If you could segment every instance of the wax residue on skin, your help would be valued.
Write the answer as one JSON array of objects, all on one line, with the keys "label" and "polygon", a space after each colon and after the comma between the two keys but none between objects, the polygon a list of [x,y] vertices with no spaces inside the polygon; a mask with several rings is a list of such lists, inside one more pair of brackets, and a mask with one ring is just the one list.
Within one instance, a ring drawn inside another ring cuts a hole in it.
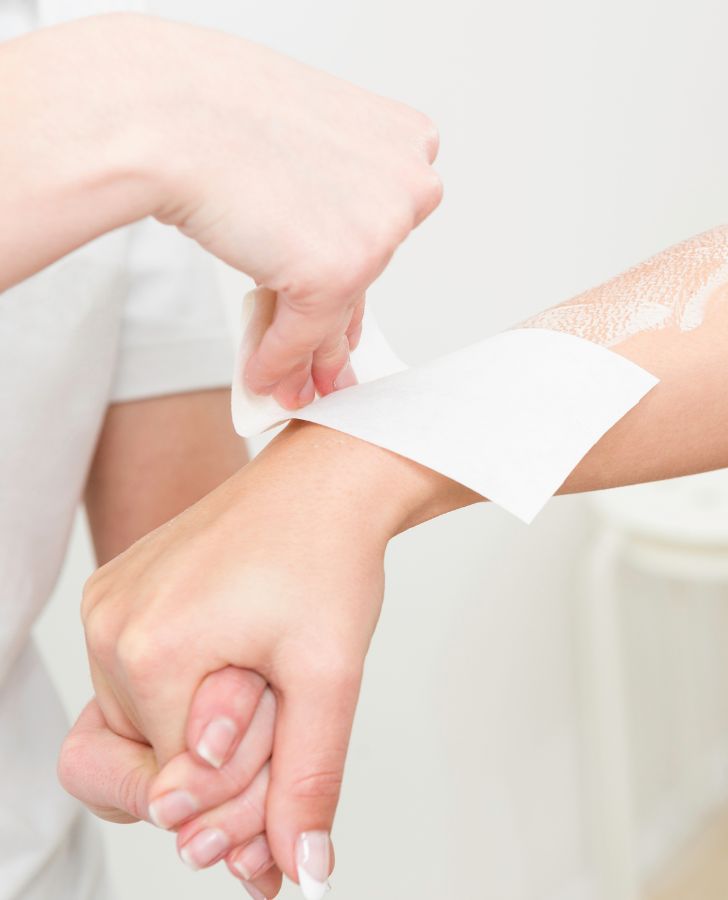
[{"label": "wax residue on skin", "polygon": [[697,328],[702,322],[713,293],[728,282],[728,225],[718,227],[673,246],[601,285],[591,289],[560,305],[535,315],[517,326],[521,328],[540,328],[566,332],[605,346],[613,346],[637,333],[671,327],[686,331]]}]

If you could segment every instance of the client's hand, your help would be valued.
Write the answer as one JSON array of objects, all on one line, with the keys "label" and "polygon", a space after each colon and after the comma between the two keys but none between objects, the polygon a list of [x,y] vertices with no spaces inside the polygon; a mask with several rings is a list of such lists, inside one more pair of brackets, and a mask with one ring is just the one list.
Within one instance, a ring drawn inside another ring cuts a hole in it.
[{"label": "client's hand", "polygon": [[[210,866],[224,858],[230,870],[256,899],[274,897],[280,888],[281,876],[273,861],[264,832],[264,810],[275,716],[275,699],[257,674],[228,667],[207,677],[194,696],[187,727],[188,739],[205,758],[204,764],[190,751],[177,755],[159,772],[153,750],[148,744],[118,736],[108,726],[95,699],[88,704],[66,738],[59,759],[59,774],[63,786],[98,816],[111,822],[126,823],[147,819],[158,826],[178,832],[178,850],[183,860],[194,869]],[[233,736],[244,734],[238,743]]]},{"label": "client's hand", "polygon": [[278,704],[270,783],[266,803],[266,832],[273,858],[286,875],[302,883],[308,898],[321,897],[331,868],[330,831],[336,807],[365,655],[379,614],[383,587],[383,554],[390,536],[433,515],[478,500],[478,496],[430,470],[349,436],[310,424],[292,424],[252,463],[198,503],[115,558],[91,577],[84,596],[83,615],[96,694],[107,723],[116,733],[132,740],[147,739],[162,766],[186,748],[187,711],[204,676],[228,666],[254,670],[273,687]]}]

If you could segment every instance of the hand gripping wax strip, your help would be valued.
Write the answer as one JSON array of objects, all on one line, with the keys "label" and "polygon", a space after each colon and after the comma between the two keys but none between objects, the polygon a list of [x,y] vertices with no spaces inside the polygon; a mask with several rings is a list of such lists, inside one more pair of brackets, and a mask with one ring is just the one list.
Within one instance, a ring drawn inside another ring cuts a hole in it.
[{"label": "hand gripping wax strip", "polygon": [[243,376],[246,361],[260,340],[274,310],[275,295],[261,288],[245,297],[243,313],[244,334],[238,354],[232,392],[233,423],[237,432],[246,438],[291,418],[310,421],[344,432],[418,462],[465,485],[528,523],[532,520],[591,447],[657,383],[658,379],[627,359],[598,344],[572,334],[533,326],[506,331],[411,369],[397,359],[368,311],[365,317],[361,341],[351,360],[360,383],[316,400],[292,414],[270,397],[256,397],[245,386]]}]

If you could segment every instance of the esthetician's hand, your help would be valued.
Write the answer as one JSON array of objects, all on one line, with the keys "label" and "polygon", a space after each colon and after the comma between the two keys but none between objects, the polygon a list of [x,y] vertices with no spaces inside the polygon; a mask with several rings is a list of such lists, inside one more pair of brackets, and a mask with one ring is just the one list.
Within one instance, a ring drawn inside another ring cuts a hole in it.
[{"label": "esthetician's hand", "polygon": [[96,700],[89,702],[66,738],[59,757],[59,777],[64,787],[99,817],[117,824],[145,820],[178,833],[177,844],[181,858],[194,869],[206,867],[224,858],[230,871],[256,900],[275,897],[281,887],[281,873],[274,865],[264,831],[264,811],[275,717],[275,697],[257,674],[228,667],[207,677],[194,696],[187,724],[187,741],[197,749],[177,755],[159,772],[153,749],[148,744],[116,735],[108,726]]},{"label": "esthetician's hand", "polygon": [[[238,37],[211,30],[131,13],[85,18],[3,43],[0,47],[0,132],[14,138],[0,143],[0,171],[13,173],[0,205],[0,291],[97,236],[149,214],[179,228],[205,248],[278,294],[275,317],[248,367],[247,379],[254,392],[273,392],[283,405],[294,408],[311,400],[315,385],[323,395],[355,381],[348,363],[350,346],[356,344],[366,288],[381,272],[399,243],[440,203],[441,185],[431,166],[437,150],[437,133],[428,118],[399,102],[385,99]],[[68,59],[83,59],[83,65],[68,66]]]},{"label": "esthetician's hand", "polygon": [[441,201],[441,185],[431,166],[437,151],[437,132],[428,118],[401,103],[378,96],[250,42],[218,32],[146,18],[131,18],[126,26],[134,36],[126,68],[142,104],[142,126],[159,136],[153,160],[163,168],[164,195],[157,216],[175,225],[219,257],[278,294],[275,318],[247,369],[247,381],[255,392],[271,392],[290,409],[311,401],[315,384],[322,395],[355,382],[348,364],[350,346],[357,342],[366,289],[384,268],[397,246]]},{"label": "esthetician's hand", "polygon": [[338,797],[365,655],[380,611],[383,586],[383,554],[390,536],[432,516],[479,499],[469,491],[424,467],[353,438],[306,422],[290,426],[251,463],[208,496],[97,571],[87,585],[82,610],[98,703],[109,726],[120,736],[149,741],[162,765],[185,749],[187,712],[196,689],[207,675],[230,665],[258,672],[273,689],[278,704],[270,782],[266,803],[266,835],[274,861],[287,876],[303,883],[307,897],[319,897],[331,868],[330,832]]}]

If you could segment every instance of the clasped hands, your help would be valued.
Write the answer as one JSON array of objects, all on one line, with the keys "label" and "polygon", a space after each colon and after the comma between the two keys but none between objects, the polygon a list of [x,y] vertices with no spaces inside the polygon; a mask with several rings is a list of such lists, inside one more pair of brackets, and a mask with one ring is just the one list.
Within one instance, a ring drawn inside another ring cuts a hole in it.
[{"label": "clasped hands", "polygon": [[96,699],[87,706],[64,744],[59,767],[62,784],[100,816],[117,822],[144,819],[176,832],[181,858],[197,869],[223,860],[254,897],[275,897],[283,874],[300,883],[306,898],[323,897],[334,859],[330,836],[367,649],[377,621],[383,594],[383,557],[389,538],[410,526],[480,498],[427,468],[352,437],[307,422],[290,425],[257,458],[192,507],[130,547],[90,577],[83,599],[83,618]]},{"label": "clasped hands", "polygon": [[[59,773],[65,787],[101,816],[118,821],[145,819],[176,831],[181,857],[197,868],[224,859],[254,897],[275,897],[283,874],[301,883],[306,898],[322,897],[333,862],[330,834],[365,657],[383,599],[383,553],[392,534],[473,497],[441,476],[383,450],[316,425],[291,425],[254,461],[200,501],[99,569],[89,580],[83,598],[83,617],[95,694],[64,744]],[[277,293],[276,311],[245,371],[248,386],[292,409],[356,381],[348,356],[358,339],[365,293],[400,243],[439,203],[442,187],[431,166],[437,151],[437,133],[426,116],[233,36],[141,16],[100,16],[45,31],[9,46],[5,61],[10,71],[25,71],[27,57],[53,60],[57,54],[83,59],[98,89],[88,92],[89,76],[73,67],[40,69],[37,108],[52,119],[56,106],[67,118],[71,96],[85,154],[99,164],[98,173],[79,172],[74,142],[47,151],[66,153],[70,187],[62,180],[60,195],[95,184],[94,203],[65,204],[63,221],[47,257],[31,255],[21,233],[15,280],[109,228],[149,215],[177,228],[213,254]],[[27,209],[27,196],[18,188],[9,211]]]}]

